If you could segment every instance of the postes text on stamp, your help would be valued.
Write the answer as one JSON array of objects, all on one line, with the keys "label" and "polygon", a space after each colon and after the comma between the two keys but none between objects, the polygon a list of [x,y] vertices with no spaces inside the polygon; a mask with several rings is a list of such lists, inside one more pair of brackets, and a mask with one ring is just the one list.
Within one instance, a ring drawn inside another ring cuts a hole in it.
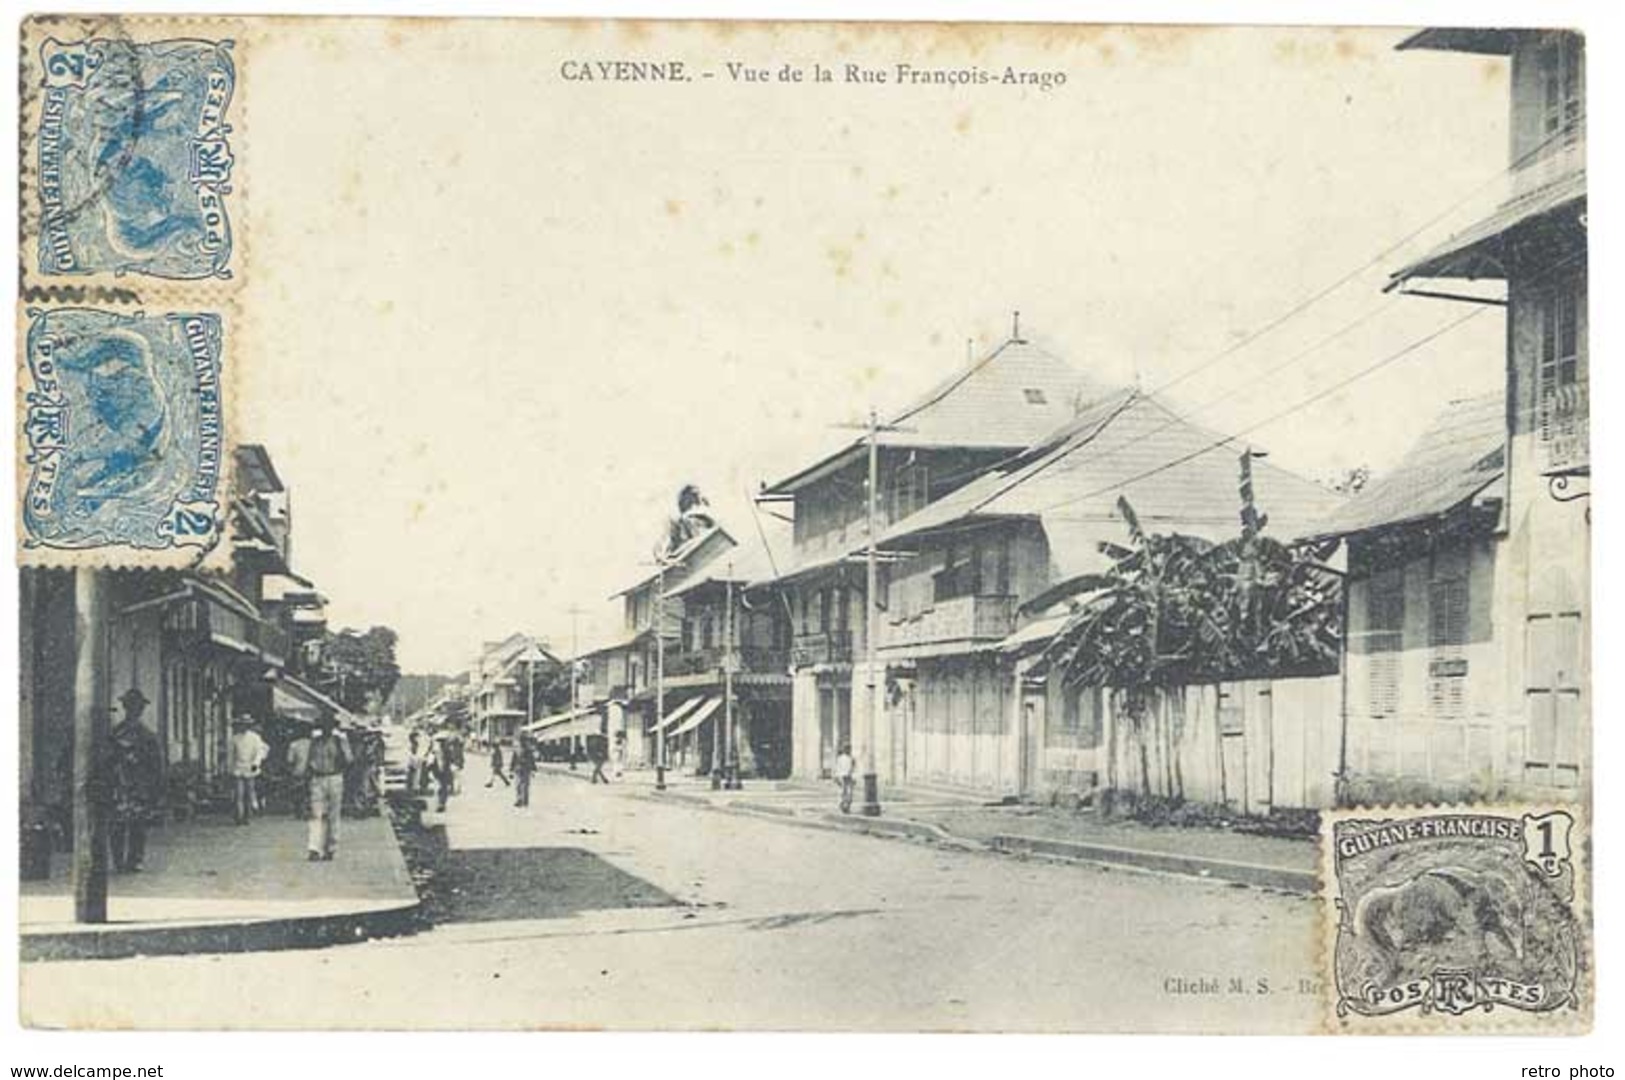
[{"label": "postes text on stamp", "polygon": [[[219,539],[222,527],[224,416],[221,382],[223,319],[216,313],[127,314],[89,308],[29,309],[26,348],[28,384],[24,398],[25,482],[21,519],[24,561],[47,562],[95,553],[135,565],[205,552]],[[171,558],[142,559],[143,553],[165,553]]]},{"label": "postes text on stamp", "polygon": [[39,220],[37,255],[39,273],[49,276],[135,273],[163,279],[188,280],[229,277],[233,244],[227,205],[233,164],[228,112],[237,82],[230,42],[184,38],[141,43],[113,36],[63,42],[52,36],[39,45],[41,109],[35,141]]},{"label": "postes text on stamp", "polygon": [[1583,920],[1577,915],[1578,877],[1583,856],[1576,814],[1567,808],[1547,807],[1524,810],[1420,808],[1357,812],[1328,821],[1324,838],[1336,926],[1331,963],[1337,1017],[1347,1026],[1391,1027],[1390,1021],[1425,1020],[1438,1031],[1493,1014],[1498,1020],[1572,1017],[1584,1007]]}]

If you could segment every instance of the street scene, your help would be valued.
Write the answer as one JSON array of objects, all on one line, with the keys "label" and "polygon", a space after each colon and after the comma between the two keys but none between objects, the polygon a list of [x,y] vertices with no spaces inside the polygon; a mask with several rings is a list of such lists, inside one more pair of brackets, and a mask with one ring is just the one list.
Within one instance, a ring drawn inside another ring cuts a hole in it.
[{"label": "street scene", "polygon": [[[39,525],[20,573],[20,996],[24,1024],[45,1028],[951,1031],[1301,1034],[1508,1021],[1567,1032],[1590,1018],[1591,576],[1585,37],[1531,29],[1106,31],[1038,43],[1013,30],[982,50],[906,36],[847,39],[815,63],[816,29],[788,32],[758,69],[723,57],[764,44],[696,27],[656,31],[686,62],[647,59],[647,30],[334,21],[317,38],[246,19],[234,44],[202,57],[257,98],[250,268],[218,321],[36,320],[25,344],[34,379],[83,377],[107,416],[133,340],[182,347],[232,378],[217,537],[131,566],[80,548],[82,517],[28,497]],[[375,56],[394,97],[318,108],[354,56]],[[722,150],[697,152],[677,129],[680,93],[712,95]],[[95,475],[169,445],[144,418]],[[520,162],[524,192],[494,185],[495,224],[466,209]],[[492,88],[442,91],[476,56]],[[822,81],[846,111],[807,108]],[[401,177],[369,188],[374,153]],[[1273,112],[1300,98],[1318,122]]]}]

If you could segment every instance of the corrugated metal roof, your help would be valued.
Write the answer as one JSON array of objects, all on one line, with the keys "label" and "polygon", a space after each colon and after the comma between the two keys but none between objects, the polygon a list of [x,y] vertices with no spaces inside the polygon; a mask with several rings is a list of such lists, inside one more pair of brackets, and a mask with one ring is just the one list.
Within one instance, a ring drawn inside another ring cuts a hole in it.
[{"label": "corrugated metal roof", "polygon": [[[881,432],[878,441],[885,446],[928,448],[962,447],[1017,450],[1028,446],[1074,415],[1081,406],[1108,393],[1110,389],[1025,339],[1009,339],[973,365],[956,372],[885,422],[909,430]],[[764,490],[765,495],[790,492],[833,461],[860,452],[866,441],[861,437]]]},{"label": "corrugated metal roof", "polygon": [[1505,260],[1501,249],[1503,237],[1509,232],[1545,217],[1574,208],[1587,197],[1586,173],[1581,169],[1502,204],[1497,209],[1392,275],[1394,286],[1415,277],[1501,278],[1505,276]]},{"label": "corrugated metal roof", "polygon": [[[888,536],[894,539],[968,518],[1038,517],[1043,523],[1063,573],[1087,572],[1094,567],[1090,551],[1100,539],[1121,540],[1122,526],[1114,506],[1125,495],[1148,530],[1227,538],[1239,529],[1239,454],[1248,447],[1184,419],[1154,398],[1133,390],[1116,393],[1084,411],[1005,472],[991,474],[902,521]],[[1254,460],[1253,471],[1257,504],[1269,517],[1269,534],[1293,539],[1337,505],[1341,496],[1266,461]]]},{"label": "corrugated metal roof", "polygon": [[1499,393],[1453,402],[1443,410],[1393,470],[1371,482],[1364,490],[1314,528],[1312,536],[1344,535],[1437,516],[1472,500],[1504,474],[1506,431],[1504,395]]}]

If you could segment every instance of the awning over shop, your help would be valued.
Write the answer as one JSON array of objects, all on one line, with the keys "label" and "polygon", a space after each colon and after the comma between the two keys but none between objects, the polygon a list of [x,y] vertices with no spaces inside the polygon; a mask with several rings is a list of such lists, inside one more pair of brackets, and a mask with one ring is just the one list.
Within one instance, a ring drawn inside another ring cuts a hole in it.
[{"label": "awning over shop", "polygon": [[[524,726],[524,731],[537,734],[548,731],[591,712],[591,708],[580,708],[546,716]],[[549,733],[548,738],[554,737]]]},{"label": "awning over shop", "polygon": [[554,715],[527,727],[528,731],[541,741],[548,741],[592,735],[601,733],[604,716],[595,708],[588,708]]},{"label": "awning over shop", "polygon": [[704,698],[697,696],[685,702],[672,712],[667,713],[659,723],[651,726],[651,731],[657,731],[671,726],[684,718],[703,702]]},{"label": "awning over shop", "polygon": [[353,715],[336,701],[300,680],[284,674],[278,677],[272,688],[274,711],[290,718],[313,722],[326,718],[335,718],[341,723],[353,723]]},{"label": "awning over shop", "polygon": [[696,728],[722,705],[722,697],[709,697],[677,728],[671,734],[675,736],[682,735]]}]

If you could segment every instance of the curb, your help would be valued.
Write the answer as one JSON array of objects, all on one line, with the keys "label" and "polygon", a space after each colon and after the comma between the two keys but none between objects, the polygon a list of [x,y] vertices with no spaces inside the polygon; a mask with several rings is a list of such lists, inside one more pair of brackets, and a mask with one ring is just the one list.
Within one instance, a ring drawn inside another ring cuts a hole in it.
[{"label": "curb", "polygon": [[197,923],[168,926],[132,926],[64,931],[25,932],[20,935],[20,958],[21,962],[114,959],[147,956],[309,949],[412,934],[421,928],[419,899],[409,904],[369,911],[226,923]]},{"label": "curb", "polygon": [[874,818],[830,812],[806,817],[788,808],[749,802],[717,803],[688,793],[650,791],[636,796],[650,801],[675,803],[722,813],[742,815],[810,829],[859,834],[888,839],[920,839],[965,851],[1012,856],[1037,856],[1080,864],[1124,866],[1211,882],[1225,882],[1312,896],[1319,892],[1319,878],[1315,871],[1103,844],[1007,834],[996,835],[986,843],[952,833],[941,825],[904,818]]},{"label": "curb", "polygon": [[990,840],[992,850],[1011,855],[1036,855],[1076,862],[1122,865],[1198,878],[1274,889],[1312,896],[1319,891],[1319,878],[1315,872],[1265,864],[1252,863],[1094,843],[1005,834],[998,834]]}]

